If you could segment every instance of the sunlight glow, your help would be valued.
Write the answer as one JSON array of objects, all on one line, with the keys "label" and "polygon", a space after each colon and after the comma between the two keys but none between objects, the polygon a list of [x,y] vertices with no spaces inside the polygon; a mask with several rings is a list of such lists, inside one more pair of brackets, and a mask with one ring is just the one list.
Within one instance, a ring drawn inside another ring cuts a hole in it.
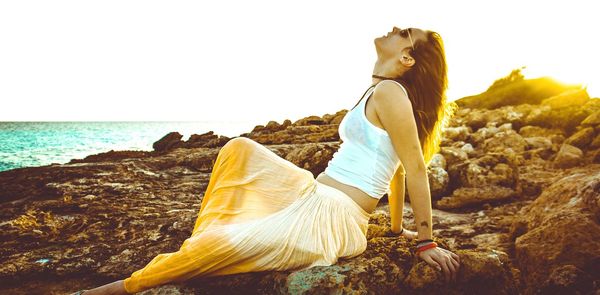
[{"label": "sunlight glow", "polygon": [[567,69],[560,70],[544,69],[528,70],[527,68],[522,71],[526,79],[532,78],[536,78],[544,76],[550,77],[561,83],[568,84],[579,84],[583,87],[587,87],[587,91],[591,99],[600,97],[600,89],[597,88],[600,82],[596,74],[590,69],[589,70],[584,68],[577,70],[565,70]]}]

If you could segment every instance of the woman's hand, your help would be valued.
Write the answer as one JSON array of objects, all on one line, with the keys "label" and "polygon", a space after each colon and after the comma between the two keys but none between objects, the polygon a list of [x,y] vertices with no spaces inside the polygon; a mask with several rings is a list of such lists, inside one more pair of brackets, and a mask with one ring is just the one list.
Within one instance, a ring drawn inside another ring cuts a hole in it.
[{"label": "woman's hand", "polygon": [[448,250],[442,248],[438,246],[434,248],[428,249],[421,252],[417,255],[427,263],[440,271],[443,270],[447,283],[451,280],[456,281],[456,276],[458,269],[460,265],[460,259],[458,255]]}]

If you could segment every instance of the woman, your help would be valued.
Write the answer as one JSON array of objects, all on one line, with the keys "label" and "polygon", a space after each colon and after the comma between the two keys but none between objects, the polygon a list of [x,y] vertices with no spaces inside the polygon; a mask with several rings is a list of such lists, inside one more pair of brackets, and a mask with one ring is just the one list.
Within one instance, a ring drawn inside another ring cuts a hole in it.
[{"label": "woman", "polygon": [[[388,192],[392,231],[409,239],[418,239],[417,255],[445,274],[446,280],[455,279],[460,257],[432,242],[431,202],[426,167],[434,153],[438,151],[442,127],[446,125],[455,105],[446,103],[447,71],[442,40],[437,33],[414,28],[401,30],[395,27],[386,35],[375,39],[377,58],[373,72],[373,83],[352,110],[345,115],[339,126],[342,143],[325,170],[315,179],[310,171],[298,167],[251,139],[240,137],[232,139],[219,150],[191,237],[185,240],[177,252],[160,254],[145,266],[127,278],[87,291],[82,294],[130,294],[171,282],[183,281],[198,276],[213,276],[267,270],[298,270],[320,265],[332,265],[341,257],[353,257],[361,254],[367,247],[366,234],[370,215],[383,195]],[[405,175],[419,234],[402,228]]]}]

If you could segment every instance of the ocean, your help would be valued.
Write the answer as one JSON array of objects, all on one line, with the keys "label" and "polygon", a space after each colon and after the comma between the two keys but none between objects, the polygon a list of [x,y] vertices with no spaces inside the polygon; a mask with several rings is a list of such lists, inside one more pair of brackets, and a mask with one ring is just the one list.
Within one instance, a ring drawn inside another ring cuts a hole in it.
[{"label": "ocean", "polygon": [[160,121],[120,122],[110,122],[104,121],[94,122],[5,122],[0,121],[0,171],[4,171],[22,167],[44,166],[54,163],[66,163],[75,158],[81,159],[89,155],[114,150],[129,150],[152,151],[152,144],[168,133],[176,131],[183,135],[182,140],[187,140],[191,134],[202,134],[213,130],[215,134],[233,137],[252,130],[257,123],[248,121],[206,121],[164,122]]}]

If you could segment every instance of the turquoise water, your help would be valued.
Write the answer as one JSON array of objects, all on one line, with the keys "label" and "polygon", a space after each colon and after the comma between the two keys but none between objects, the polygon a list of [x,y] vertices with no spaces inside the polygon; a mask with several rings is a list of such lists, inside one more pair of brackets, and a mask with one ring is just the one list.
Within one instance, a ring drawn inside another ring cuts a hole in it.
[{"label": "turquoise water", "polygon": [[252,130],[256,122],[240,121],[206,122],[158,122],[0,122],[0,171],[8,170],[23,167],[42,166],[54,163],[66,163],[75,158],[81,159],[89,155],[112,150],[136,150],[151,151],[153,143],[168,133],[176,131],[183,135],[182,140],[187,140],[191,134],[200,134],[213,131],[217,134],[232,137]]}]

